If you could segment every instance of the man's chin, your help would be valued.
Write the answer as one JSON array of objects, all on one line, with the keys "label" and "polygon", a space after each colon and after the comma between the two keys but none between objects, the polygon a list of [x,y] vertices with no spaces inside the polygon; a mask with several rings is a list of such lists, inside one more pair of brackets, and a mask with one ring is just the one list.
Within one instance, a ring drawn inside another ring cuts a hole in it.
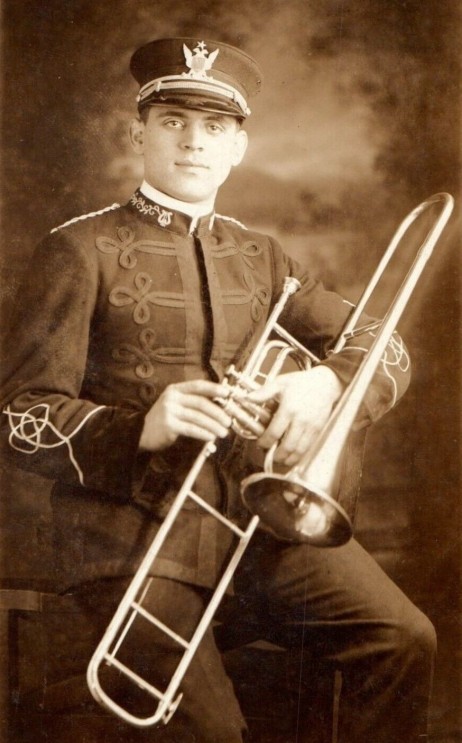
[{"label": "man's chin", "polygon": [[212,201],[215,195],[215,192],[211,192],[207,190],[193,189],[175,189],[168,195],[180,201],[191,204],[200,204],[200,203]]}]

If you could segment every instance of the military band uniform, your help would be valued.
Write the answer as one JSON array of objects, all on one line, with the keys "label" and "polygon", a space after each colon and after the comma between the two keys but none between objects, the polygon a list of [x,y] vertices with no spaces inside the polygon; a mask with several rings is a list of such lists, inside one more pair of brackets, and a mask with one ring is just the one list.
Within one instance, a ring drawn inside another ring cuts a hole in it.
[{"label": "military band uniform", "polygon": [[[216,213],[210,200],[196,208],[144,181],[126,204],[74,219],[53,231],[39,244],[18,299],[2,395],[4,443],[14,464],[54,480],[52,496],[54,553],[53,580],[57,591],[79,596],[88,647],[70,670],[80,705],[85,694],[84,670],[114,601],[140,562],[203,442],[180,435],[172,445],[153,452],[139,447],[148,414],[168,386],[201,379],[219,383],[231,362],[243,366],[281,292],[284,276],[295,276],[302,284],[281,318],[281,324],[315,355],[346,386],[374,338],[370,331],[348,342],[340,354],[328,354],[352,307],[337,294],[330,292],[284,253],[276,241]],[[262,533],[255,538],[236,577],[234,589],[261,628],[261,634],[293,650],[308,642],[312,655],[329,669],[340,668],[343,674],[339,743],[420,741],[425,734],[435,636],[429,622],[398,590],[354,540],[341,548],[325,549],[288,544]],[[155,611],[186,634],[228,557],[233,537],[212,518],[192,505],[185,509],[153,570]],[[171,740],[231,743],[241,741],[247,728],[213,637],[209,631],[184,682],[184,699],[171,725]],[[193,87],[166,92],[151,84],[153,66],[179,48],[177,40],[147,45],[135,55],[132,70],[140,75],[140,101],[148,106],[167,105],[243,118],[248,114],[242,86],[231,100],[226,89],[211,92],[208,74],[194,69],[202,58],[216,66],[221,56],[204,55],[205,42],[193,51],[181,40]],[[205,500],[239,523],[247,517],[238,493],[244,453],[239,442],[231,434],[219,441],[217,456],[205,464],[195,489]],[[409,358],[400,338],[394,334],[361,408],[359,426],[377,419],[394,405],[409,384]],[[161,677],[168,674],[176,653],[138,630],[134,653],[143,667],[152,666]],[[248,77],[255,78],[254,62],[226,45],[218,48],[227,70],[225,86],[243,71],[235,69],[236,57]],[[46,705],[63,682],[62,672],[50,663]],[[129,733],[137,739],[157,741],[157,731]],[[79,731],[68,728],[63,740],[79,740]],[[299,740],[313,740],[308,729]],[[72,706],[72,694],[62,707]]]}]

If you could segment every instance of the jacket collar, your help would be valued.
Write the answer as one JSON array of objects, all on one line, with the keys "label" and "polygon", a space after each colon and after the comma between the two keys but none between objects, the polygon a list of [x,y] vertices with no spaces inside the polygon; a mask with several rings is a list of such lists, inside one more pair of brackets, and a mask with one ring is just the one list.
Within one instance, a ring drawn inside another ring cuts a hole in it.
[{"label": "jacket collar", "polygon": [[172,198],[158,191],[144,181],[140,188],[135,191],[129,202],[129,206],[135,209],[139,213],[162,228],[181,234],[191,234],[195,232],[209,231],[212,227],[214,218],[213,203],[202,204],[198,207],[194,204],[188,204]]}]

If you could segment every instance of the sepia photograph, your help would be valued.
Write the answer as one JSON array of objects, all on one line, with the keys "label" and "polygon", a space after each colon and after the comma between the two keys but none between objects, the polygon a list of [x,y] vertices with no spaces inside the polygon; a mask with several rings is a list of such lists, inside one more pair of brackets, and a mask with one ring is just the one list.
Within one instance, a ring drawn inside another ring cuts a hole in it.
[{"label": "sepia photograph", "polygon": [[461,264],[461,74],[462,8],[456,0],[253,0],[155,0],[4,0],[1,11],[2,75],[0,314],[0,742],[15,743],[456,743],[462,742]]}]

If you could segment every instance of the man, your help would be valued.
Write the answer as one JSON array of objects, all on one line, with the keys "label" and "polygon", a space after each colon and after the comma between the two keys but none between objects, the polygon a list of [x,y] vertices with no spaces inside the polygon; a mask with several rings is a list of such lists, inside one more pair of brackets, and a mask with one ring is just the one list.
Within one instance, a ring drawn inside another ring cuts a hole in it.
[{"label": "man", "polygon": [[[327,355],[351,310],[342,298],[324,288],[284,254],[275,241],[214,212],[215,197],[222,183],[244,156],[248,138],[241,124],[249,114],[248,99],[260,89],[261,76],[254,59],[228,44],[192,39],[161,39],[143,46],[132,56],[131,69],[139,85],[139,116],[131,123],[130,136],[135,152],[144,158],[145,179],[128,203],[74,219],[53,231],[37,248],[30,275],[20,293],[3,393],[5,439],[16,464],[56,480],[52,495],[57,590],[75,595],[83,616],[68,643],[66,668],[51,659],[41,700],[46,709],[62,687],[83,690],[85,667],[116,602],[151,541],[203,442],[218,438],[220,444],[199,475],[196,489],[209,504],[239,521],[243,509],[238,495],[240,451],[230,434],[231,418],[220,403],[229,394],[221,381],[230,362],[241,363],[255,343],[288,274],[302,283],[280,320],[286,329],[324,360],[310,370],[281,375],[269,387],[251,394],[256,401],[276,399],[278,408],[257,443],[264,450],[276,444],[275,459],[280,465],[294,465],[317,435],[371,343],[373,334],[367,332],[347,343],[342,353]],[[341,743],[415,741],[424,739],[434,650],[434,629],[353,539],[342,547],[325,549],[284,542],[262,532],[252,543],[234,580],[234,591],[266,636],[301,654],[305,645],[321,667],[343,671],[338,734]],[[203,611],[203,605],[226,560],[232,540],[214,519],[192,506],[184,509],[155,566],[147,603],[164,622],[187,637]],[[182,686],[184,698],[170,725],[172,741],[241,742],[247,728],[211,632],[207,632]],[[408,385],[408,358],[400,340],[395,338],[384,356],[360,411],[360,425],[376,419],[392,407]],[[178,658],[167,640],[153,636],[152,626],[134,627],[131,661],[165,683]],[[82,732],[68,727],[59,740],[81,740]],[[160,740],[158,730],[139,733],[143,740]],[[60,708],[72,711],[73,695],[68,693]],[[313,740],[307,729],[302,740]]]}]

